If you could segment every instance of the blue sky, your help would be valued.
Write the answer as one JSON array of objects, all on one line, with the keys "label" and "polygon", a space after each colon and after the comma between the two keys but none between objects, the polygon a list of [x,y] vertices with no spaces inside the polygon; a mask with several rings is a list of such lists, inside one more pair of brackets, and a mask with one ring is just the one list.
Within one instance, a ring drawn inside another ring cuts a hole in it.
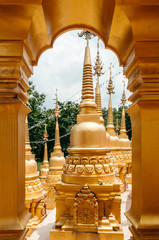
[{"label": "blue sky", "polygon": [[[55,101],[52,99],[55,99],[55,92],[57,88],[58,90],[59,101],[65,101],[69,100],[74,101],[79,103],[81,95],[82,83],[83,62],[86,43],[84,39],[78,37],[77,33],[81,30],[71,31],[64,34],[57,38],[53,46],[53,48],[46,51],[42,54],[36,67],[34,67],[34,73],[30,79],[35,85],[37,90],[41,93],[46,94],[46,100],[45,105],[47,109],[55,107]],[[104,65],[102,70],[106,73],[100,78],[101,91],[102,103],[103,108],[108,106],[108,97],[106,87],[107,83],[109,79],[109,72],[108,68],[111,62],[114,67],[112,69],[113,82],[115,87],[115,93],[112,98],[113,107],[117,107],[120,105],[123,86],[122,81],[124,77],[122,73],[123,71],[122,67],[119,67],[118,57],[111,51],[105,48],[104,44],[100,40],[100,48],[99,48],[101,59]],[[94,66],[97,50],[97,37],[90,40],[90,44],[91,60],[92,66]],[[126,89],[126,97],[128,98],[130,94]],[[93,77],[94,87],[96,82],[96,77]],[[127,78],[125,84],[127,85]]]}]

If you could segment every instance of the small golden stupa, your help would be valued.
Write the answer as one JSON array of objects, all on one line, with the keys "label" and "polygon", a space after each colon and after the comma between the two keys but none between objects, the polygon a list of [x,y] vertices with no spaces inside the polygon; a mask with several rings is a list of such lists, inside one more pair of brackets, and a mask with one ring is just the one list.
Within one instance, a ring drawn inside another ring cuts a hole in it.
[{"label": "small golden stupa", "polygon": [[112,106],[111,95],[112,94],[114,94],[114,88],[112,79],[111,66],[110,67],[110,77],[107,89],[108,91],[109,97],[108,114],[107,124],[106,128],[108,133],[109,133],[110,137],[110,141],[111,151],[119,151],[120,147],[119,146],[119,140],[118,135],[117,137],[114,129],[113,116]]},{"label": "small golden stupa", "polygon": [[[110,159],[110,161],[116,172],[116,176],[120,183],[120,187],[122,193],[123,192],[125,191],[127,186],[126,183],[126,169],[124,161],[122,156],[120,152],[118,151],[114,151],[109,154],[108,152],[106,156]],[[99,77],[103,74],[102,71],[103,66],[102,66],[99,54],[99,40],[98,38],[97,47],[97,55],[95,64],[94,68],[95,72],[94,75],[98,75],[97,76],[96,88],[95,101],[97,105],[97,112],[100,116],[101,125],[102,124],[104,124],[104,120],[102,114],[102,110],[101,97],[100,90]],[[107,144],[106,146],[109,150],[109,152],[110,152],[111,149],[110,144],[110,136],[108,132],[106,132],[106,139]],[[119,129],[118,120],[117,122],[116,130],[118,133]],[[117,135],[118,137],[118,134]]]},{"label": "small golden stupa", "polygon": [[77,117],[77,124],[72,128],[70,138],[70,147],[68,148],[69,156],[67,156],[62,175],[62,181],[59,181],[56,185],[56,223],[50,233],[50,240],[57,239],[61,240],[68,239],[72,240],[85,238],[93,240],[98,239],[123,239],[123,233],[120,227],[120,207],[121,201],[120,190],[120,186],[115,179],[115,173],[110,162],[108,160],[106,156],[107,151],[106,134],[105,128],[103,124],[101,124],[100,117],[96,110],[97,106],[94,100],[92,73],[89,44],[89,40],[92,34],[87,31],[84,31],[78,35],[87,39],[87,44],[85,52],[83,71],[82,92],[82,99],[80,105],[80,111]]},{"label": "small golden stupa", "polygon": [[32,213],[32,219],[30,219],[27,225],[27,228],[29,228],[29,231],[27,235],[28,236],[35,230],[37,226],[46,216],[46,200],[47,192],[43,190],[42,185],[38,176],[37,168],[37,164],[35,160],[34,154],[32,154],[31,149],[29,138],[28,123],[28,121],[26,117],[25,132],[25,165],[26,169],[25,172],[25,204],[28,211]]},{"label": "small golden stupa", "polygon": [[125,151],[130,151],[131,149],[131,143],[126,132],[125,117],[125,104],[126,100],[125,89],[125,81],[123,81],[123,92],[121,100],[122,106],[122,113],[121,124],[120,133],[118,137],[119,137],[119,140],[120,150]]},{"label": "small golden stupa", "polygon": [[128,138],[126,131],[125,118],[125,104],[126,100],[125,89],[125,82],[123,79],[123,92],[121,100],[122,106],[122,112],[121,125],[119,137],[119,142],[120,148],[122,152],[122,156],[126,165],[126,178],[129,184],[130,183],[132,182],[132,153],[131,142]]},{"label": "small golden stupa", "polygon": [[59,116],[60,118],[60,113],[58,105],[58,100],[57,89],[55,94],[56,98],[56,109],[55,107],[54,115],[56,119],[55,135],[55,139],[54,148],[49,161],[49,170],[47,174],[45,183],[44,184],[44,189],[48,191],[47,202],[47,208],[50,209],[54,209],[55,205],[55,191],[56,193],[55,185],[58,180],[61,179],[61,176],[63,168],[65,161],[64,155],[61,149],[60,140],[59,128],[58,121]]},{"label": "small golden stupa", "polygon": [[40,172],[39,176],[41,183],[44,183],[46,178],[46,176],[49,170],[48,154],[47,149],[47,144],[48,136],[46,122],[45,125],[44,138],[43,138],[45,142],[44,148],[44,152],[43,163],[40,167]]},{"label": "small golden stupa", "polygon": [[[105,73],[103,72],[102,71],[103,68],[102,63],[100,59],[99,50],[99,39],[98,37],[97,48],[97,55],[95,64],[94,69],[95,70],[94,75],[98,76],[97,77],[96,86],[95,98],[95,102],[97,106],[96,112],[97,110],[97,112],[100,116],[100,120],[101,124],[104,124],[104,121],[102,113],[101,95],[100,90],[99,77]],[[110,136],[108,132],[106,132],[106,145],[107,143],[106,147],[110,150]]]}]

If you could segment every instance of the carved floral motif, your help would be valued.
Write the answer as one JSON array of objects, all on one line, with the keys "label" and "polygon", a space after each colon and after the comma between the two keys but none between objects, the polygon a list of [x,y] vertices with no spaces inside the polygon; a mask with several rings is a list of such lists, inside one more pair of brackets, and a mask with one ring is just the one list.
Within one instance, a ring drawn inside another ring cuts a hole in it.
[{"label": "carved floral motif", "polygon": [[93,173],[94,169],[94,166],[92,165],[86,165],[85,168],[86,173],[90,174]]}]

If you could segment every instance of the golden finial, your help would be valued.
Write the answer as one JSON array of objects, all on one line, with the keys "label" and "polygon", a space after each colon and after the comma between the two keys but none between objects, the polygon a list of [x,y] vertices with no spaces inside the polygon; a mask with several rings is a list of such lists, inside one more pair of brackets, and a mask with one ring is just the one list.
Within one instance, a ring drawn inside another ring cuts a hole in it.
[{"label": "golden finial", "polygon": [[78,36],[83,38],[87,40],[87,46],[89,46],[89,39],[91,39],[96,36],[96,35],[88,31],[83,31],[79,33],[78,32]]},{"label": "golden finial", "polygon": [[46,143],[48,139],[47,126],[46,121],[45,123],[45,129],[43,137],[44,135],[44,138],[43,138]]},{"label": "golden finial", "polygon": [[104,74],[104,72],[102,72],[103,67],[102,64],[101,59],[100,61],[99,48],[99,39],[98,37],[97,44],[97,55],[95,65],[93,68],[95,71],[93,75],[97,75],[97,78]]},{"label": "golden finial", "polygon": [[110,76],[108,86],[107,88],[109,96],[110,95],[116,93],[113,91],[114,89],[112,78],[111,66],[111,62],[110,64],[110,68],[109,66],[110,74]]},{"label": "golden finial", "polygon": [[54,116],[57,118],[61,117],[60,116],[60,111],[58,105],[58,93],[57,95],[58,90],[56,88],[55,98],[56,96],[56,107],[54,111]]},{"label": "golden finial", "polygon": [[126,101],[125,87],[125,77],[122,82],[123,82],[123,92],[121,100],[121,104],[122,104],[124,108]]}]

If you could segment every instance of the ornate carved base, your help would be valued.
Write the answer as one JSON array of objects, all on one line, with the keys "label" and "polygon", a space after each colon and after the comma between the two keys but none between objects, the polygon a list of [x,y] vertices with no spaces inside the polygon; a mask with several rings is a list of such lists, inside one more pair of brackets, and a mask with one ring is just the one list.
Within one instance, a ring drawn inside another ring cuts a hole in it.
[{"label": "ornate carved base", "polygon": [[121,202],[120,189],[120,183],[97,184],[87,185],[74,184],[70,184],[64,183],[59,181],[56,185],[56,223],[55,225],[56,229],[51,229],[51,239],[61,238],[62,239],[67,239],[69,238],[73,240],[78,239],[82,239],[82,231],[89,235],[87,239],[123,239],[123,235],[120,224],[120,206]]},{"label": "ornate carved base", "polygon": [[95,232],[91,233],[68,231],[62,230],[53,228],[50,232],[50,240],[56,240],[54,239],[63,240],[77,240],[81,239],[94,240],[123,240],[123,232],[121,231],[110,231],[94,233]]},{"label": "ornate carved base", "polygon": [[29,230],[27,234],[27,237],[36,229],[38,224],[43,221],[43,220],[46,216],[46,200],[47,192],[45,191],[43,191],[41,196],[36,197],[32,198],[28,198],[25,200],[25,204],[28,211],[31,212],[33,217],[31,218],[27,224],[27,227]]},{"label": "ornate carved base", "polygon": [[128,173],[129,175],[131,171],[131,161],[132,155],[131,151],[113,151],[107,154],[108,158],[113,165],[116,170],[116,177],[121,183],[121,193],[122,193],[127,190],[128,184],[129,183],[126,177]]},{"label": "ornate carved base", "polygon": [[53,184],[47,183],[46,182],[44,183],[43,184],[44,191],[45,189],[48,193],[46,201],[46,208],[49,209],[54,209],[56,205],[55,198],[56,189],[55,188]]}]

